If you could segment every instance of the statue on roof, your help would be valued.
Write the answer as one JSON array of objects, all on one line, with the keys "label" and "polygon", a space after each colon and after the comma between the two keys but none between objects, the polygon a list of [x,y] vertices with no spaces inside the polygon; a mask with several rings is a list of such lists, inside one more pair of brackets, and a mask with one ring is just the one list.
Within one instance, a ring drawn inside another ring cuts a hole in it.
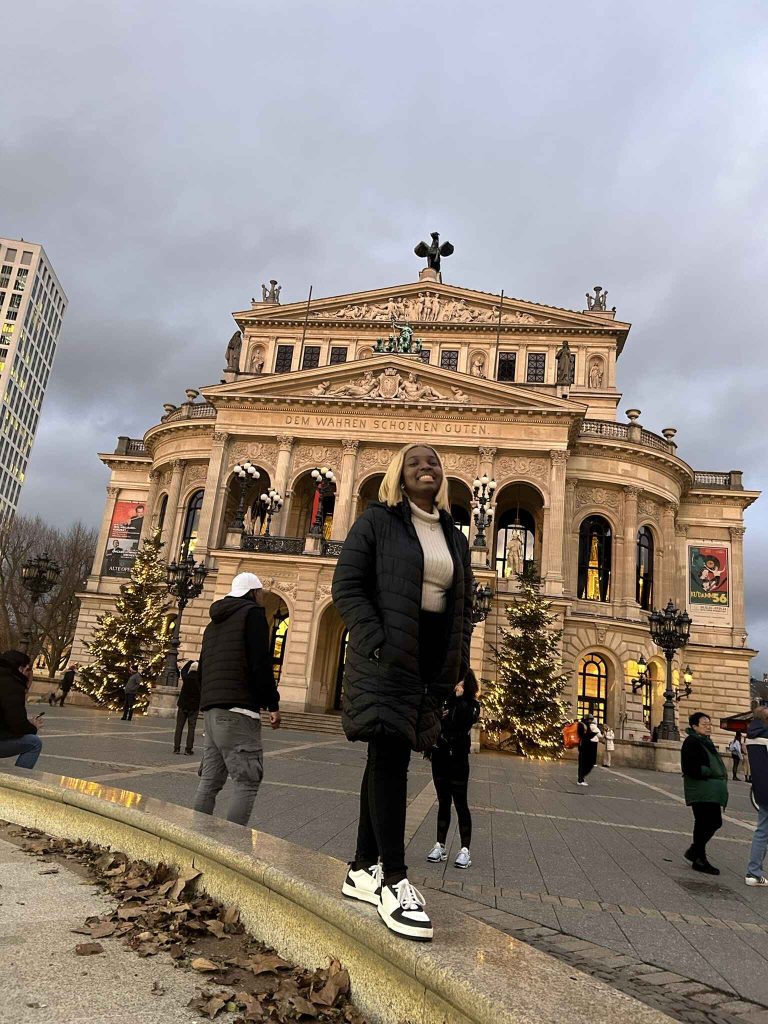
[{"label": "statue on roof", "polygon": [[275,279],[270,279],[270,288],[268,289],[266,285],[262,284],[262,301],[266,303],[280,304],[279,296],[280,296],[281,287]]},{"label": "statue on roof", "polygon": [[[413,328],[407,323],[399,323],[392,317],[392,332],[387,339],[378,338],[373,350],[378,353],[419,354],[422,350],[422,340],[413,337]],[[399,332],[396,336],[395,332]]]},{"label": "statue on roof", "polygon": [[570,346],[565,339],[561,348],[556,354],[556,384],[566,386],[574,383],[575,355],[571,353]]},{"label": "statue on roof", "polygon": [[426,243],[422,241],[415,247],[414,251],[417,256],[427,259],[427,267],[439,273],[441,268],[441,257],[447,257],[454,253],[454,246],[449,242],[445,242],[440,244],[438,232],[431,232],[431,243]]},{"label": "statue on roof", "polygon": [[601,286],[594,286],[594,297],[591,293],[586,293],[587,307],[590,311],[606,311],[607,307],[607,290],[604,291]]},{"label": "statue on roof", "polygon": [[239,364],[242,345],[242,336],[240,331],[236,331],[231,338],[228,344],[225,355],[227,371],[237,373],[239,370]]}]

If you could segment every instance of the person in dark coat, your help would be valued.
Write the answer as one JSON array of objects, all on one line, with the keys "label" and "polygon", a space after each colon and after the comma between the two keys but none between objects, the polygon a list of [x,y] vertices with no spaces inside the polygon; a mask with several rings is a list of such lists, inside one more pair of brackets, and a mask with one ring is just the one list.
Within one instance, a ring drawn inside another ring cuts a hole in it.
[{"label": "person in dark coat", "polygon": [[182,686],[177,701],[177,712],[173,754],[179,754],[182,735],[185,723],[187,724],[187,736],[185,750],[185,754],[192,756],[194,744],[195,730],[200,707],[200,699],[201,691],[199,677],[198,662],[189,660],[181,669]]},{"label": "person in dark coat", "polygon": [[345,895],[377,905],[380,916],[391,930],[415,940],[431,940],[433,930],[420,893],[408,882],[404,851],[408,764],[412,750],[430,750],[440,734],[440,709],[469,669],[473,580],[467,541],[450,516],[447,482],[436,450],[420,443],[404,447],[390,463],[379,491],[379,501],[371,504],[352,526],[340,554],[333,582],[333,601],[349,632],[343,687],[342,723],[348,739],[368,743],[367,763],[362,782],[357,847],[342,889]]},{"label": "person in dark coat", "polygon": [[437,863],[447,860],[446,842],[451,818],[451,805],[455,806],[458,819],[461,846],[455,861],[455,867],[465,869],[471,866],[470,848],[472,829],[472,821],[467,799],[469,776],[470,731],[479,719],[481,707],[477,699],[478,685],[474,672],[469,669],[444,706],[442,712],[441,733],[437,743],[430,753],[433,780],[438,800],[437,836],[435,845],[427,856],[428,862]]},{"label": "person in dark coat", "polygon": [[60,687],[61,691],[60,706],[63,707],[66,699],[74,684],[77,669],[80,667],[76,664],[66,669],[62,677]]},{"label": "person in dark coat", "polygon": [[768,845],[768,707],[759,706],[754,709],[752,720],[748,724],[746,741],[749,759],[753,795],[758,807],[757,825],[753,836],[749,861],[745,877],[745,884],[752,886],[768,886],[768,879],[764,876],[763,865]]},{"label": "person in dark coat", "polygon": [[586,777],[596,765],[599,741],[602,735],[593,715],[587,713],[578,724],[579,743],[578,752],[578,775],[577,784],[581,786],[587,786]]},{"label": "person in dark coat", "polygon": [[263,776],[262,711],[268,711],[271,729],[280,728],[279,695],[273,673],[267,621],[263,605],[263,589],[259,576],[246,572],[235,575],[228,594],[211,605],[209,623],[204,632],[198,669],[201,689],[200,705],[204,713],[205,737],[199,783],[194,802],[194,810],[213,815],[217,797],[229,776],[234,789],[225,815],[230,822],[247,825]]},{"label": "person in dark coat", "polygon": [[721,872],[708,861],[705,846],[722,824],[722,809],[726,807],[728,802],[727,769],[711,738],[712,725],[711,720],[704,712],[696,712],[689,717],[689,725],[681,750],[681,763],[686,804],[691,806],[694,817],[693,842],[684,855],[694,870],[718,876]]},{"label": "person in dark coat", "polygon": [[27,692],[32,678],[33,665],[26,653],[13,650],[0,654],[0,758],[16,756],[15,766],[30,769],[34,768],[42,748],[42,742],[37,734],[43,723],[42,714],[31,720],[27,717],[25,705]]}]

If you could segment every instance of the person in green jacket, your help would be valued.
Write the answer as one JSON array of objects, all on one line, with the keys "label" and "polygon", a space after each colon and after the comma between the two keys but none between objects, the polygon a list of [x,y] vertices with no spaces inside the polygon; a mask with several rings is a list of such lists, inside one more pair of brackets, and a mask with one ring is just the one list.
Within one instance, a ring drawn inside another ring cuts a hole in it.
[{"label": "person in green jacket", "polygon": [[689,717],[689,726],[681,750],[681,764],[686,804],[692,807],[694,819],[693,842],[684,855],[694,870],[713,875],[719,875],[720,871],[708,861],[706,854],[706,844],[722,825],[722,810],[728,804],[727,770],[711,739],[712,723],[710,717],[703,712],[696,712]]}]

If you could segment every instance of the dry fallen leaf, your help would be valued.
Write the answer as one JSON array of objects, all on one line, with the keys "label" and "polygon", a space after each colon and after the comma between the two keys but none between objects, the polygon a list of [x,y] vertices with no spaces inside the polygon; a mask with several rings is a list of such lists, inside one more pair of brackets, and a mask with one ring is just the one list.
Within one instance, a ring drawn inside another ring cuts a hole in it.
[{"label": "dry fallen leaf", "polygon": [[225,925],[235,925],[239,920],[240,915],[238,907],[232,906],[227,907],[222,916],[221,919]]},{"label": "dry fallen leaf", "polygon": [[207,959],[199,956],[191,961],[191,967],[195,970],[202,972],[216,971],[220,969],[220,966]]},{"label": "dry fallen leaf", "polygon": [[53,875],[58,874],[60,870],[58,866],[51,866],[38,871],[38,875]]},{"label": "dry fallen leaf", "polygon": [[117,929],[117,924],[110,921],[102,921],[95,924],[90,927],[90,933],[93,938],[107,938],[114,934]]},{"label": "dry fallen leaf", "polygon": [[188,884],[196,879],[201,875],[200,871],[191,867],[184,869],[173,883],[168,893],[169,900],[176,902],[184,889]]},{"label": "dry fallen leaf", "polygon": [[76,944],[75,950],[76,954],[82,956],[99,954],[103,952],[103,946],[97,942],[88,942],[84,943]]},{"label": "dry fallen leaf", "polygon": [[218,920],[210,920],[206,922],[208,930],[217,937],[221,939],[225,937],[225,926],[223,922]]}]

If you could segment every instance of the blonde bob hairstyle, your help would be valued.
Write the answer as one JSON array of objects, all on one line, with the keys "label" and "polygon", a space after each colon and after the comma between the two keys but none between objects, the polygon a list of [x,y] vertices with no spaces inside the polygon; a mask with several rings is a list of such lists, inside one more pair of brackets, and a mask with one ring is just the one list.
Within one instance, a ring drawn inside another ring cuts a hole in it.
[{"label": "blonde bob hairstyle", "polygon": [[402,481],[404,462],[409,452],[416,448],[426,447],[434,453],[443,472],[443,478],[434,500],[437,508],[451,513],[448,492],[448,484],[443,464],[439,454],[432,446],[418,442],[406,445],[398,452],[389,464],[379,490],[379,500],[391,507],[398,505],[403,500]]}]

